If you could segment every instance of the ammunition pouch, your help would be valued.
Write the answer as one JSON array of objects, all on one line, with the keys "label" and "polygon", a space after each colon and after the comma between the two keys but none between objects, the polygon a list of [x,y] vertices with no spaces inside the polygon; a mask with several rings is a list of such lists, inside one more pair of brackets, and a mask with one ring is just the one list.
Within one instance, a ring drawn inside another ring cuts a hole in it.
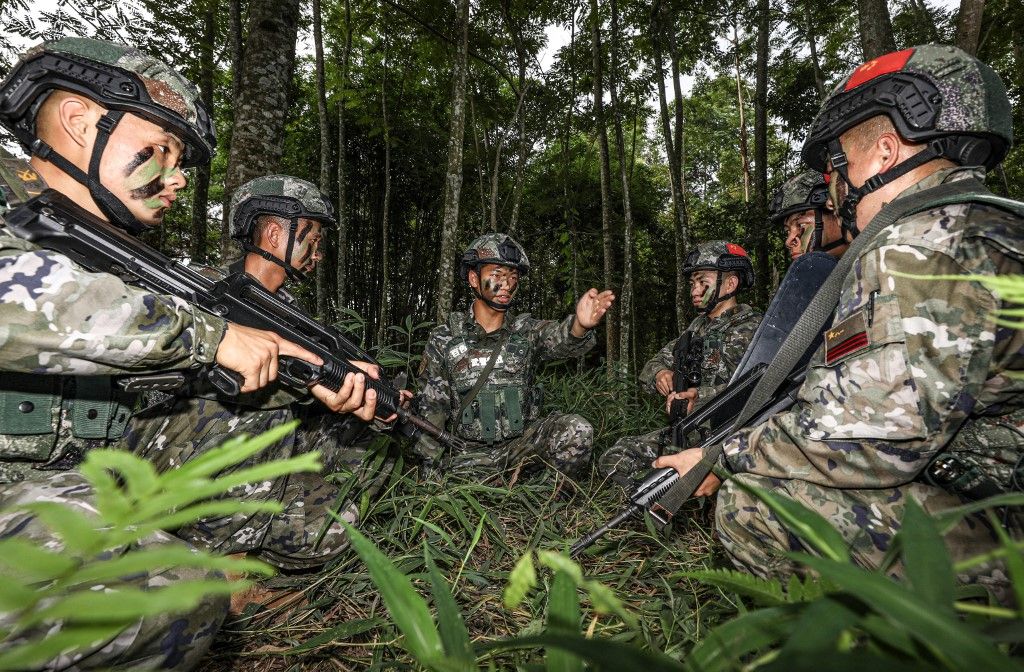
[{"label": "ammunition pouch", "polygon": [[921,480],[967,499],[978,500],[1009,492],[1020,492],[1024,490],[1024,411],[1018,411],[1007,416],[982,418],[969,420],[945,449],[936,455],[922,473]]},{"label": "ammunition pouch", "polygon": [[0,389],[0,461],[49,462],[60,457],[61,443],[67,440],[116,440],[122,436],[130,418],[136,401],[136,395],[115,385],[113,379],[107,376],[63,376],[5,373]]},{"label": "ammunition pouch", "polygon": [[462,438],[492,444],[504,441],[522,435],[528,422],[532,417],[532,410],[538,403],[539,389],[532,390],[523,386],[512,385],[493,390],[481,390],[471,404],[463,410],[458,426],[458,433]]}]

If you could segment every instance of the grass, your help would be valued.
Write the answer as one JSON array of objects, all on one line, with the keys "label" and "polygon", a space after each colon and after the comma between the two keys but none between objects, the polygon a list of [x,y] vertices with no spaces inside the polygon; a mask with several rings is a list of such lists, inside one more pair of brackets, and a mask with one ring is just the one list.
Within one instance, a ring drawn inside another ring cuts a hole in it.
[{"label": "grass", "polygon": [[[444,577],[450,582],[474,643],[517,635],[540,634],[548,591],[535,591],[514,611],[502,606],[502,589],[515,561],[529,549],[562,550],[622,507],[622,493],[592,474],[576,483],[548,469],[530,477],[517,473],[479,483],[452,479],[439,483],[422,483],[413,465],[399,465],[379,496],[370,504],[359,527],[404,572],[412,574],[423,595],[430,595],[423,550],[425,544]],[[398,636],[365,567],[351,551],[319,573],[272,579],[269,585],[303,591],[305,603],[294,606],[265,610],[226,623],[202,669],[219,671],[392,669],[407,667],[412,661],[397,642]],[[696,506],[670,537],[658,537],[635,521],[630,531],[611,533],[582,563],[588,575],[612,587],[642,624],[639,645],[658,649],[680,658],[707,629],[736,614],[735,597],[691,579],[678,579],[681,573],[721,564],[705,513]],[[580,374],[550,373],[544,376],[546,407],[582,414],[594,423],[596,450],[607,449],[619,436],[653,429],[661,419],[656,400],[636,397],[635,386],[609,381],[602,372],[590,371]],[[583,622],[588,633],[621,639],[638,638],[613,617],[597,617],[584,603]],[[529,652],[495,653],[490,660],[495,669],[509,669],[534,662]]]}]

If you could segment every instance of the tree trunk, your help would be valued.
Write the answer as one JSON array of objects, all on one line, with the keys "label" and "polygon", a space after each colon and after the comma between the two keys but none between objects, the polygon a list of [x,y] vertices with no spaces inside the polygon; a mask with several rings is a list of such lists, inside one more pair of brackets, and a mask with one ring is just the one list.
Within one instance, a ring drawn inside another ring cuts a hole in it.
[{"label": "tree trunk", "polygon": [[[755,69],[755,82],[754,159],[755,167],[754,184],[755,188],[754,221],[758,223],[766,221],[768,205],[767,182],[768,130],[767,103],[770,20],[769,0],[758,0],[757,5],[758,34],[757,39]],[[769,227],[757,226],[755,240],[755,251],[757,259],[758,291],[761,305],[766,305],[769,293],[770,277],[769,258],[770,257]]]},{"label": "tree trunk", "polygon": [[821,69],[816,43],[816,34],[814,30],[810,0],[804,0],[805,24],[805,30],[810,52],[815,81],[815,87],[819,96],[819,100],[824,100],[827,94],[824,75]]},{"label": "tree trunk", "polygon": [[279,171],[283,149],[284,129],[289,103],[288,97],[294,66],[298,22],[300,14],[300,0],[253,0],[250,6],[246,48],[242,60],[241,84],[235,102],[235,119],[225,178],[225,203],[229,201],[235,189],[250,179]]},{"label": "tree trunk", "polygon": [[[570,77],[570,89],[565,121],[562,134],[562,147],[563,161],[562,165],[563,209],[563,217],[570,232],[571,279],[572,295],[578,298],[581,294],[579,283],[577,252],[578,236],[575,215],[570,196],[570,171],[571,167],[570,144],[570,135],[574,110],[576,102],[576,70],[571,68]],[[569,53],[575,53],[575,25],[576,13],[574,9],[571,16],[571,27]],[[582,365],[582,358],[578,363]]]},{"label": "tree trunk", "polygon": [[[232,71],[231,101],[234,109],[238,100],[241,83],[244,50],[241,0],[229,0],[229,25],[228,38],[230,42]],[[225,260],[231,255],[231,246],[229,214],[230,194],[226,188],[223,201],[220,241],[221,261]],[[237,113],[237,108],[232,110]]]},{"label": "tree trunk", "polygon": [[[603,103],[603,74],[602,69],[601,22],[597,0],[589,0],[591,12],[592,49],[593,69],[593,95],[594,115],[600,155],[600,177],[602,224],[604,289],[610,289],[613,285],[614,251],[611,224],[610,200],[611,196],[609,151]],[[618,308],[615,304],[605,315],[606,339],[606,359],[608,374],[614,374],[616,361],[618,356],[618,336],[617,332]]]},{"label": "tree trunk", "polygon": [[677,170],[679,203],[680,209],[675,239],[676,271],[676,311],[678,332],[681,333],[689,324],[690,310],[688,275],[683,271],[686,256],[691,246],[691,242],[688,219],[686,169],[685,114],[680,81],[679,52],[677,48],[673,23],[667,23],[671,29],[667,31],[670,51],[671,70],[674,95],[674,112],[675,120],[674,137],[675,159]]},{"label": "tree trunk", "polygon": [[347,304],[348,225],[348,206],[346,177],[347,159],[346,151],[345,110],[346,99],[344,92],[348,84],[352,43],[351,13],[350,0],[345,0],[345,46],[343,54],[341,86],[342,92],[338,102],[338,124],[339,128],[338,145],[338,216],[336,276],[336,307],[339,318],[342,310]]},{"label": "tree trunk", "polygon": [[[665,83],[666,77],[662,44],[662,36],[659,29],[665,19],[664,13],[660,12],[661,4],[657,0],[652,11],[651,36],[654,63],[656,75],[662,136],[665,148],[670,177],[670,191],[673,219],[674,244],[677,263],[675,305],[676,320],[679,334],[687,327],[685,309],[688,290],[687,278],[682,269],[687,249],[685,211],[680,190],[680,168],[679,155],[674,141],[667,102]],[[666,30],[674,30],[673,26],[669,23]]]},{"label": "tree trunk", "polygon": [[632,278],[632,262],[634,243],[633,239],[634,231],[630,195],[630,183],[623,137],[621,107],[618,95],[619,64],[618,59],[618,15],[617,0],[611,0],[611,71],[609,79],[609,87],[612,109],[616,149],[619,161],[619,169],[622,186],[623,220],[623,276],[622,289],[618,300],[620,313],[619,354],[618,370],[623,377],[629,377],[632,360],[630,356],[631,349],[630,345],[632,318],[633,285]]},{"label": "tree trunk", "polygon": [[[198,262],[206,261],[207,251],[209,189],[211,174],[209,163],[196,167],[194,194],[192,208],[192,241],[191,258]],[[201,99],[207,110],[213,111],[214,77],[215,66],[214,57],[214,44],[216,40],[216,6],[213,0],[207,0],[203,12],[203,37],[199,46],[199,86]]]},{"label": "tree trunk", "polygon": [[481,214],[481,230],[486,229],[488,218],[488,210],[484,182],[484,166],[486,157],[481,153],[477,121],[475,113],[474,96],[470,96],[469,101],[471,120],[471,124],[473,131],[474,148],[477,160],[477,169]]},{"label": "tree trunk", "polygon": [[864,60],[867,61],[896,50],[896,45],[894,40],[891,19],[886,0],[858,0],[858,10],[861,44]]},{"label": "tree trunk", "polygon": [[733,38],[735,75],[737,94],[737,101],[739,120],[739,126],[740,156],[742,164],[742,178],[743,200],[746,204],[750,199],[750,167],[747,132],[745,116],[745,109],[739,55],[740,44],[738,34],[738,18],[733,16]]},{"label": "tree trunk", "polygon": [[976,55],[978,49],[985,3],[985,0],[961,0],[956,23],[956,31],[954,41],[955,45],[971,55]]},{"label": "tree trunk", "polygon": [[389,220],[391,192],[391,167],[390,134],[386,100],[387,62],[387,47],[385,47],[385,58],[384,76],[381,83],[381,105],[383,129],[384,159],[384,192],[381,221],[381,272],[380,307],[378,320],[376,341],[377,345],[384,345],[387,327],[390,321],[388,310],[391,302],[389,296],[391,292],[390,273],[390,259],[389,252],[390,224]]},{"label": "tree trunk", "polygon": [[[315,57],[315,74],[320,140],[320,159],[319,188],[325,195],[329,193],[331,153],[329,139],[329,132],[324,65],[324,60],[321,18],[321,0],[312,0],[313,30]],[[329,319],[330,306],[328,300],[329,295],[328,284],[328,271],[326,263],[318,263],[316,269],[316,315],[322,320]],[[329,238],[331,233],[325,232],[325,237]]]},{"label": "tree trunk", "polygon": [[462,184],[462,164],[464,135],[469,16],[469,0],[459,0],[458,17],[458,28],[461,34],[461,44],[456,53],[453,89],[449,147],[447,168],[436,310],[436,320],[443,323],[451,309],[454,284],[454,267],[457,248],[459,201]]}]

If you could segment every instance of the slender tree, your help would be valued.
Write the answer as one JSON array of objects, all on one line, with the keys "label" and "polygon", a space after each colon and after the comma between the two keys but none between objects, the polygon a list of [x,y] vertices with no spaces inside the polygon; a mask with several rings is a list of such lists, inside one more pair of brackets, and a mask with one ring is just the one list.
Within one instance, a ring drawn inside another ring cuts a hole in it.
[{"label": "slender tree", "polygon": [[344,0],[345,32],[345,44],[342,57],[341,78],[341,94],[338,100],[338,155],[337,164],[338,208],[337,217],[338,221],[336,275],[336,305],[338,310],[347,307],[348,297],[347,271],[348,255],[348,236],[349,208],[346,169],[347,165],[346,126],[345,110],[346,104],[346,90],[349,84],[349,74],[352,46],[352,21],[350,0]]},{"label": "slender tree", "polygon": [[458,26],[461,42],[456,52],[451,103],[451,118],[447,170],[445,180],[444,211],[443,215],[436,311],[436,320],[443,323],[451,309],[454,284],[454,268],[457,246],[459,203],[461,191],[464,135],[469,21],[469,0],[459,0],[458,11]]},{"label": "slender tree", "polygon": [[[328,119],[322,29],[321,0],[312,0],[313,33],[315,58],[315,79],[320,141],[320,153],[319,188],[325,194],[329,193],[331,177],[330,172],[331,150]],[[329,304],[328,271],[326,263],[319,263],[316,268],[316,314],[322,319],[327,319],[329,315]]]},{"label": "slender tree", "polygon": [[[199,45],[199,84],[200,96],[206,109],[212,110],[214,99],[214,74],[215,68],[214,51],[217,29],[217,12],[216,3],[212,0],[205,0],[202,11],[202,38]],[[209,191],[211,176],[210,165],[204,164],[196,168],[192,212],[192,244],[191,255],[194,260],[204,261],[207,255],[207,245],[209,210]]]},{"label": "slender tree", "polygon": [[629,375],[632,360],[630,342],[632,318],[633,287],[632,276],[634,245],[634,226],[630,195],[630,181],[625,150],[622,126],[622,108],[618,94],[620,72],[619,63],[619,29],[617,0],[610,0],[611,18],[611,67],[609,79],[609,89],[612,108],[613,123],[622,189],[623,221],[623,276],[622,287],[618,301],[620,318],[619,335],[619,355],[618,370],[623,377]]},{"label": "slender tree", "polygon": [[750,165],[747,128],[745,116],[745,105],[742,79],[741,75],[740,44],[738,29],[738,18],[734,13],[733,18],[733,34],[732,41],[734,56],[734,60],[739,132],[739,146],[742,165],[742,186],[743,200],[746,204],[750,199]]},{"label": "slender tree", "polygon": [[[755,87],[754,154],[755,172],[754,176],[755,198],[753,215],[756,222],[765,221],[767,217],[768,201],[768,168],[767,164],[768,122],[767,106],[768,100],[769,37],[771,28],[769,0],[757,0],[757,24],[758,30],[755,63]],[[757,234],[755,238],[755,248],[757,259],[757,270],[759,277],[758,290],[762,303],[766,303],[769,292],[770,262],[769,227],[757,227]]]},{"label": "slender tree", "polygon": [[390,129],[387,104],[388,65],[387,60],[388,46],[384,48],[384,69],[381,81],[380,96],[381,104],[382,136],[384,155],[384,190],[381,219],[381,267],[380,271],[381,285],[380,295],[381,299],[378,318],[376,343],[380,345],[385,342],[386,330],[390,321],[389,310],[391,303],[390,258],[390,218],[392,185]]},{"label": "slender tree", "polygon": [[978,50],[985,4],[985,0],[961,0],[956,22],[956,30],[954,43],[969,54],[976,55]]}]

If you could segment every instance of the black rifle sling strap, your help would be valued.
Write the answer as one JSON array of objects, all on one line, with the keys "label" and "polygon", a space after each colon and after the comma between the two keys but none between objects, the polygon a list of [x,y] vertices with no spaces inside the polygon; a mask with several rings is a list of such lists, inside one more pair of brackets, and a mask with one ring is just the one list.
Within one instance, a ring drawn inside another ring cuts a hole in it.
[{"label": "black rifle sling strap", "polygon": [[[768,402],[791,373],[805,351],[824,327],[837,306],[844,281],[860,254],[881,231],[905,216],[943,205],[971,202],[974,196],[981,194],[979,201],[989,194],[985,186],[973,178],[944,183],[886,204],[851,244],[788,335],[751,394],[732,427],[732,433],[744,427],[753,416],[767,406]],[[724,450],[724,443],[706,446],[701,461],[689,472],[678,480],[660,500],[661,505],[674,513],[690,497],[718,461]]]},{"label": "black rifle sling strap", "polygon": [[485,366],[473,386],[462,400],[458,413],[455,417],[460,419],[466,409],[470,406],[484,386],[500,355],[511,336],[511,331],[507,331],[500,340]]}]

